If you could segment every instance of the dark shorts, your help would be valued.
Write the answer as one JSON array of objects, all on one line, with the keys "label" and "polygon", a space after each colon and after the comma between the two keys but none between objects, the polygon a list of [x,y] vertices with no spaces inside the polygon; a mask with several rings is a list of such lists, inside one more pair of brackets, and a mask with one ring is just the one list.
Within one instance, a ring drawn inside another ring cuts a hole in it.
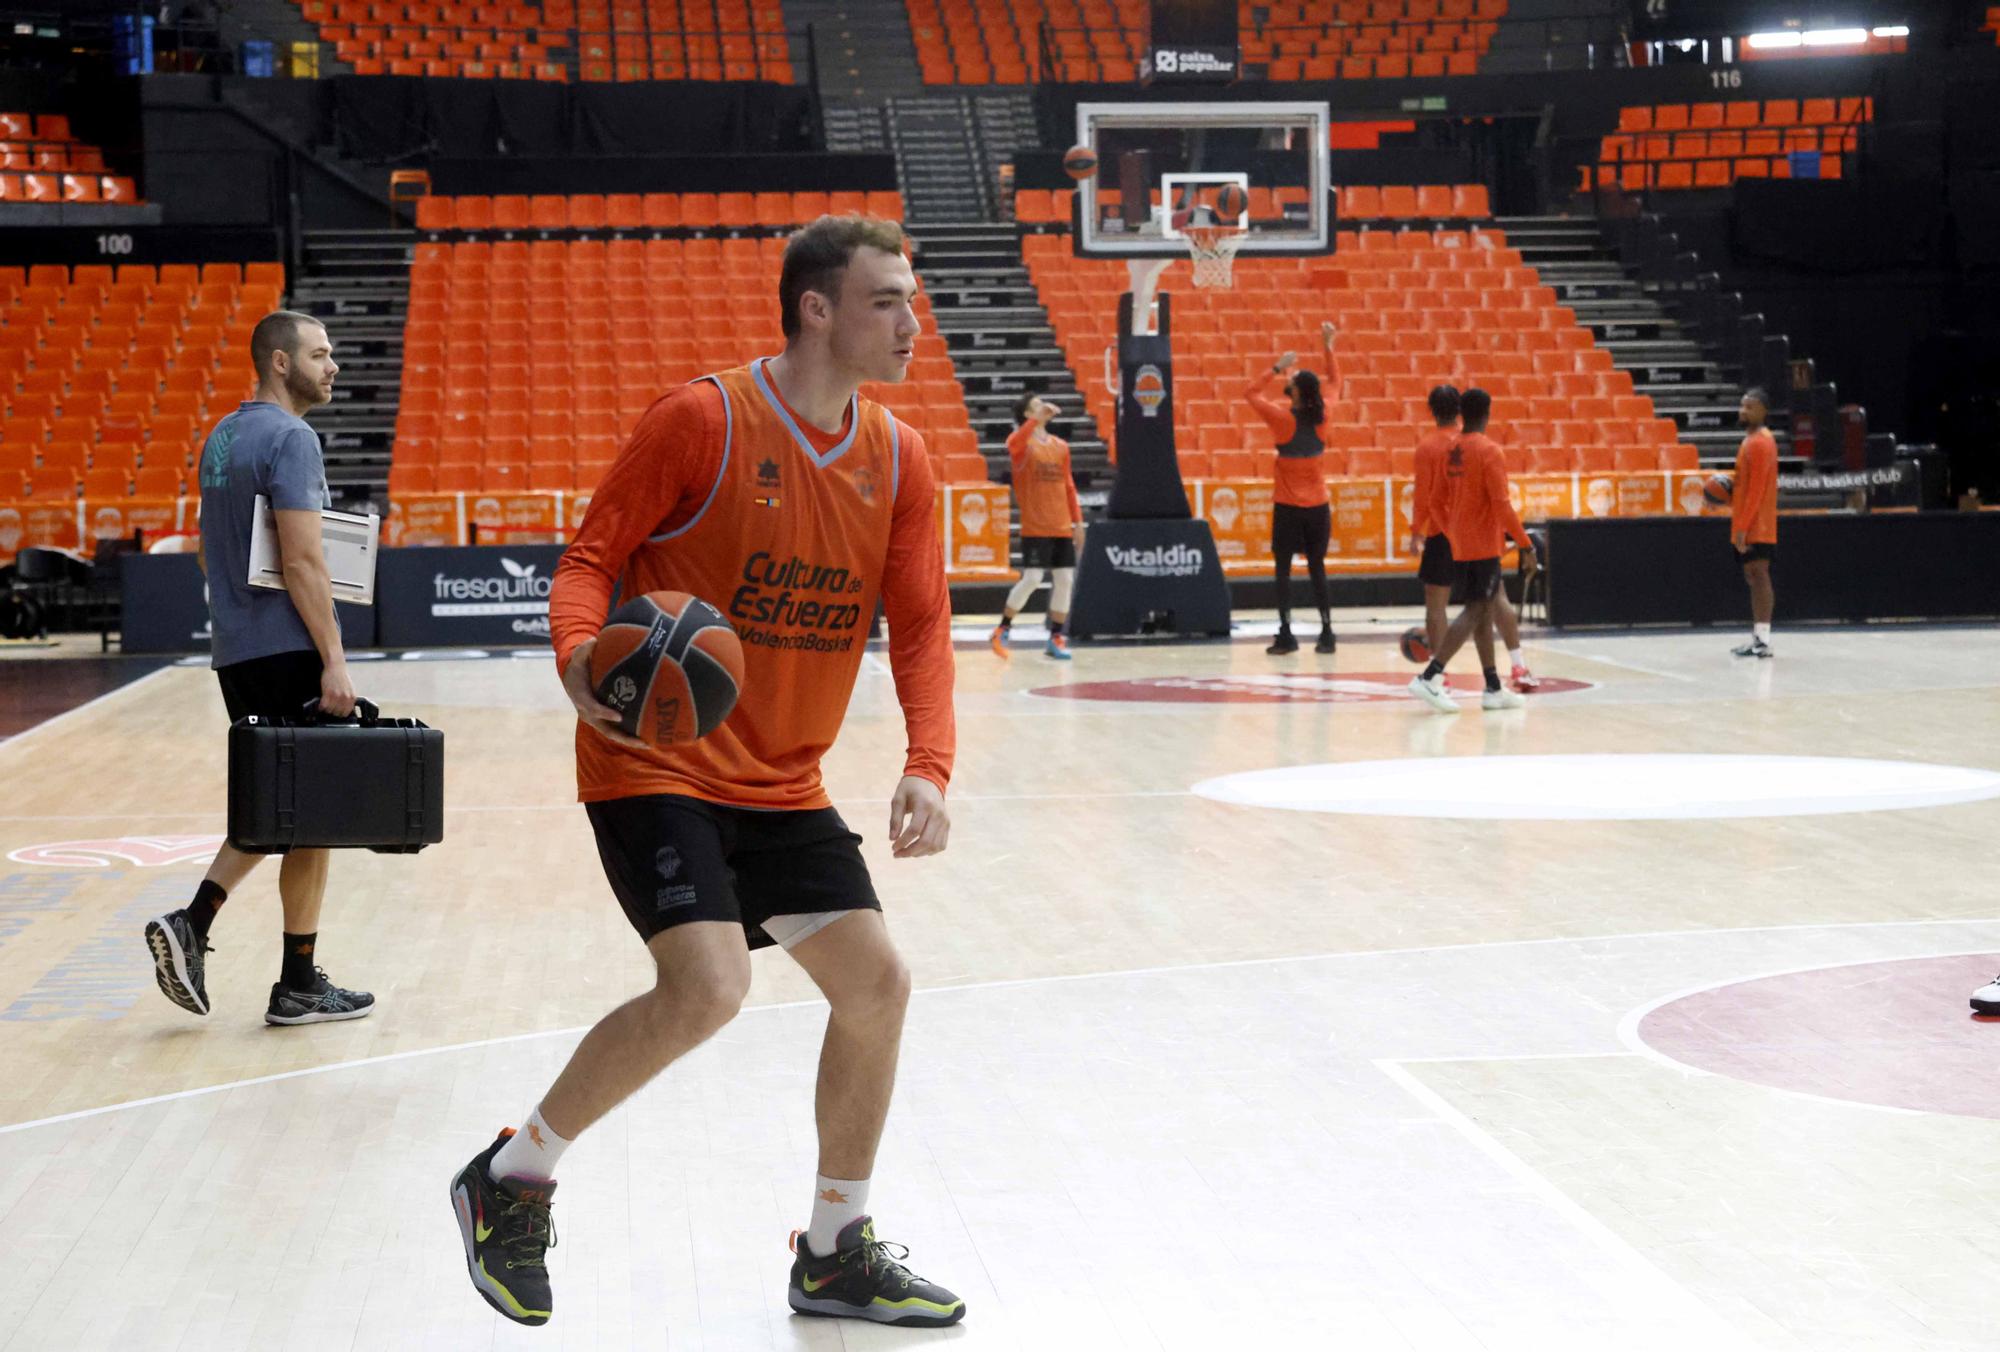
[{"label": "dark shorts", "polygon": [[1078,565],[1074,536],[1056,537],[1022,537],[1021,544],[1024,568],[1074,568]]},{"label": "dark shorts", "polygon": [[1419,580],[1427,587],[1452,587],[1457,579],[1449,540],[1446,535],[1439,533],[1426,538],[1418,572]]},{"label": "dark shorts", "polygon": [[1502,580],[1501,560],[1496,557],[1456,562],[1452,602],[1460,604],[1489,600],[1499,593]]},{"label": "dark shorts", "polygon": [[1320,559],[1325,556],[1330,538],[1330,503],[1308,508],[1274,502],[1272,510],[1272,548],[1274,555],[1300,554],[1309,559]]},{"label": "dark shorts", "polygon": [[216,673],[231,723],[253,715],[267,718],[303,716],[305,704],[320,698],[323,664],[316,650],[300,650],[270,655],[216,668]]},{"label": "dark shorts", "polygon": [[680,795],[653,795],[586,803],[605,873],[631,924],[645,941],[686,922],[707,920],[740,923],[750,948],[769,946],[775,939],[761,927],[766,918],[881,908],[855,835],[835,810],[765,811],[723,806]]},{"label": "dark shorts", "polygon": [[1753,543],[1748,546],[1747,552],[1739,552],[1732,541],[1730,547],[1732,556],[1742,564],[1762,560],[1768,562],[1775,561],[1775,543]]}]

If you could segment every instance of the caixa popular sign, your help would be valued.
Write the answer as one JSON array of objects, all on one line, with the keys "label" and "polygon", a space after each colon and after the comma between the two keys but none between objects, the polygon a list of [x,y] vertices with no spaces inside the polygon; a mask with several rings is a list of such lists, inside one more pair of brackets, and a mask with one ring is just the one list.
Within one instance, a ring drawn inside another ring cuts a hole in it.
[{"label": "caixa popular sign", "polygon": [[1153,48],[1142,67],[1142,77],[1156,82],[1227,82],[1236,79],[1240,72],[1240,51],[1235,45],[1177,45]]}]

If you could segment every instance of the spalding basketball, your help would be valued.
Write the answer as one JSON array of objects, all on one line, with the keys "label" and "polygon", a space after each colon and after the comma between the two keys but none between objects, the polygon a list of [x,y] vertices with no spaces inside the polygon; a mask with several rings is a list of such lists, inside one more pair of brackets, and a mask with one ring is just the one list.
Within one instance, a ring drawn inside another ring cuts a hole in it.
[{"label": "spalding basketball", "polygon": [[680,592],[658,591],[627,601],[613,611],[599,635],[591,657],[590,677],[597,700],[620,712],[623,732],[659,748],[680,744],[706,736],[723,722],[737,701],[743,678],[744,658],[740,640],[724,616],[708,603]]},{"label": "spalding basketball", "polygon": [[1095,152],[1089,146],[1077,145],[1066,151],[1062,162],[1065,172],[1074,180],[1081,181],[1091,177],[1096,173],[1099,161]]},{"label": "spalding basketball", "polygon": [[1400,650],[1405,659],[1414,664],[1427,665],[1431,659],[1432,652],[1424,630],[1417,627],[1411,627],[1404,632],[1400,641]]},{"label": "spalding basketball", "polygon": [[1234,225],[1247,208],[1248,201],[1247,195],[1241,187],[1235,184],[1227,184],[1216,194],[1216,212],[1222,223]]},{"label": "spalding basketball", "polygon": [[1714,506],[1723,506],[1729,504],[1733,495],[1733,478],[1725,473],[1709,477],[1703,487],[1703,497],[1706,502]]}]

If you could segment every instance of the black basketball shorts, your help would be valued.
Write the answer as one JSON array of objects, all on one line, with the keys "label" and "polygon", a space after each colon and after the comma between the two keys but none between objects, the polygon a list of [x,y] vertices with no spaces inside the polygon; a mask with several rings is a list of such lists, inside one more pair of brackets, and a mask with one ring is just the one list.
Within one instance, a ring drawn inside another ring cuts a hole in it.
[{"label": "black basketball shorts", "polygon": [[1419,581],[1427,587],[1452,587],[1457,579],[1448,536],[1440,533],[1426,537],[1418,572]]},{"label": "black basketball shorts", "polygon": [[796,943],[848,911],[881,909],[855,835],[833,808],[786,811],[730,807],[682,795],[649,795],[586,803],[606,875],[631,924],[644,941],[689,921],[714,920],[741,924],[749,948]]},{"label": "black basketball shorts", "polygon": [[1460,561],[1455,564],[1455,574],[1453,602],[1459,604],[1490,600],[1500,592],[1502,575],[1500,558],[1494,558]]},{"label": "black basketball shorts", "polygon": [[1022,564],[1024,569],[1074,568],[1078,565],[1074,536],[1048,537],[1025,537],[1021,538]]}]

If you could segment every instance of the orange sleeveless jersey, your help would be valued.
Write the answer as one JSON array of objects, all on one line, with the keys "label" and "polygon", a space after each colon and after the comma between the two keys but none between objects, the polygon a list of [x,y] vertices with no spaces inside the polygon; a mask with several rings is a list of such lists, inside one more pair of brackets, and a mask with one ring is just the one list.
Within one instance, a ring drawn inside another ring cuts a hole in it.
[{"label": "orange sleeveless jersey", "polygon": [[1451,488],[1454,482],[1446,472],[1449,456],[1458,439],[1457,431],[1445,428],[1433,428],[1419,440],[1415,454],[1415,490],[1412,508],[1412,522],[1414,533],[1427,537],[1445,533],[1451,518]]},{"label": "orange sleeveless jersey", "polygon": [[879,595],[889,624],[892,670],[909,737],[905,772],[946,786],[955,750],[948,595],[929,467],[920,436],[870,400],[852,399],[841,433],[829,435],[804,423],[787,407],[761,361],[693,381],[652,405],[607,474],[555,574],[549,615],[560,669],[603,625],[615,580],[624,596],[676,589],[709,601],[727,616],[744,643],[745,671],[740,701],[721,727],[698,742],[666,749],[628,750],[579,723],[576,740],[579,798],[592,801],[652,794],[682,794],[721,804],[772,809],[827,807],[819,763],[842,725]]},{"label": "orange sleeveless jersey", "polygon": [[1746,435],[1739,447],[1733,479],[1732,508],[1732,536],[1746,536],[1749,544],[1775,544],[1777,540],[1777,444],[1769,428],[1760,428]]},{"label": "orange sleeveless jersey", "polygon": [[1035,423],[1025,421],[1008,437],[1007,446],[1012,466],[1012,486],[1020,511],[1020,533],[1023,538],[1068,538],[1082,518],[1071,470],[1070,450],[1067,441],[1052,435],[1034,438]]},{"label": "orange sleeveless jersey", "polygon": [[[1307,509],[1331,502],[1325,478],[1324,454],[1295,456],[1273,455],[1273,502]],[[1297,421],[1289,405],[1268,393],[1273,384],[1283,382],[1284,374],[1267,369],[1253,380],[1244,397],[1264,422],[1281,448],[1298,436]],[[1329,405],[1338,398],[1342,383],[1338,363],[1329,361],[1330,370],[1322,385],[1322,398]],[[1324,423],[1314,434],[1323,437]]]}]

